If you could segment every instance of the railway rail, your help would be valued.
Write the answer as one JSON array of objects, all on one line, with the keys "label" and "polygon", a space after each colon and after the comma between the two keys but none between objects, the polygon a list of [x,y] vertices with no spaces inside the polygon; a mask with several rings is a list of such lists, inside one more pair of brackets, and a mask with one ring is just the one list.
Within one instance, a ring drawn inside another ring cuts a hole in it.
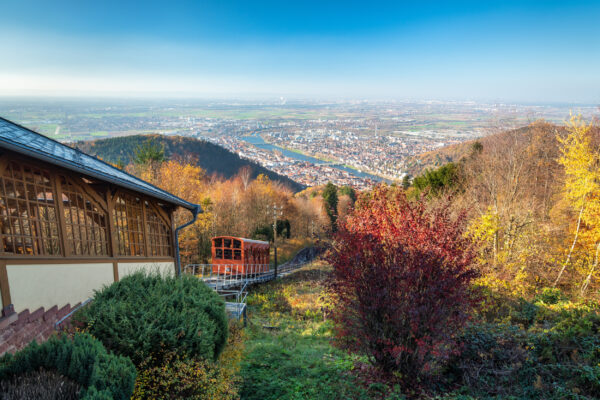
[{"label": "railway rail", "polygon": [[[246,307],[246,300],[250,286],[267,282],[272,280],[276,277],[274,269],[270,269],[268,264],[246,264],[243,273],[239,268],[239,264],[188,264],[183,268],[183,273],[195,276],[201,279],[221,296],[226,300],[226,309],[231,318],[242,319],[243,317],[245,325],[247,316]],[[303,262],[297,263],[289,262],[278,267],[277,272],[277,277],[284,277],[307,264],[309,262]]]}]

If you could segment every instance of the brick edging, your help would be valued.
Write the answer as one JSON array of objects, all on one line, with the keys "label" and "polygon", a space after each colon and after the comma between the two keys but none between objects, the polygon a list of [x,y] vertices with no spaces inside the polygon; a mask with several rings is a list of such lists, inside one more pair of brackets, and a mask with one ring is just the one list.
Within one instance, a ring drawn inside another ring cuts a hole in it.
[{"label": "brick edging", "polygon": [[[8,352],[13,353],[24,347],[32,341],[35,340],[39,343],[46,341],[55,331],[55,323],[67,315],[80,304],[73,307],[69,304],[59,308],[55,305],[46,311],[43,306],[32,312],[27,309],[16,314],[16,319],[6,326],[0,328],[0,356]],[[15,314],[4,318],[9,318],[13,319]]]}]

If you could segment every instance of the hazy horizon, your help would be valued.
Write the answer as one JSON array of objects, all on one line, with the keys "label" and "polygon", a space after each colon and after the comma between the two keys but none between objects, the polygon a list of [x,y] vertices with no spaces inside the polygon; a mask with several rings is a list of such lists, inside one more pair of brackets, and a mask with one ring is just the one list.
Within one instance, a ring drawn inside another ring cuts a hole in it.
[{"label": "hazy horizon", "polygon": [[297,99],[356,100],[423,100],[582,104],[600,104],[600,28],[596,22],[600,12],[600,3],[588,1],[564,2],[505,1],[501,3],[464,1],[454,2],[430,2],[426,4],[374,2],[305,2],[298,4],[228,2],[145,2],[142,7],[113,1],[86,5],[75,1],[39,2],[26,0],[5,4],[0,20],[0,49],[5,56],[0,67],[0,96],[38,97],[248,99],[287,97]]}]

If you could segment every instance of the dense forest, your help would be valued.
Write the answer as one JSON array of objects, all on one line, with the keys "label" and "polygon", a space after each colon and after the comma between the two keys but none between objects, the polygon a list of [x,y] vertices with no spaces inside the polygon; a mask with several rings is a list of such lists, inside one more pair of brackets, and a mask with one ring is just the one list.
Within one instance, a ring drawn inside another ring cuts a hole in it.
[{"label": "dense forest", "polygon": [[[479,248],[478,262],[484,271],[503,281],[512,281],[512,290],[531,290],[545,286],[557,286],[569,290],[579,290],[582,295],[588,291],[598,259],[596,253],[596,211],[598,176],[598,151],[600,143],[600,129],[574,117],[565,128],[542,122],[536,122],[522,129],[510,130],[456,147],[452,162],[435,169],[429,169],[414,178],[409,192],[413,197],[424,196],[433,204],[446,196],[451,196],[451,209],[467,211],[469,231],[477,241]],[[449,154],[447,149],[440,154]]]},{"label": "dense forest", "polygon": [[443,147],[439,149],[425,153],[416,155],[408,159],[406,163],[407,173],[411,176],[416,176],[423,173],[427,170],[434,169],[445,165],[448,163],[456,162],[470,155],[472,147],[479,144],[483,146],[495,142],[501,138],[505,138],[511,136],[521,137],[523,139],[538,134],[541,129],[548,135],[555,136],[560,130],[564,135],[565,129],[564,127],[551,124],[542,121],[538,121],[532,124],[514,129],[505,129],[499,128],[490,134],[481,138]]},{"label": "dense forest", "polygon": [[252,179],[262,174],[272,180],[281,182],[295,192],[303,189],[302,185],[286,177],[265,168],[249,160],[243,159],[236,154],[209,142],[192,138],[179,136],[149,135],[135,135],[133,136],[118,137],[91,141],[82,141],[75,143],[76,147],[88,154],[94,155],[112,164],[127,165],[133,161],[137,150],[149,143],[162,148],[167,159],[176,158],[181,161],[194,164],[204,170],[208,175],[217,174],[227,179],[236,175],[241,168],[246,166],[250,167]]}]

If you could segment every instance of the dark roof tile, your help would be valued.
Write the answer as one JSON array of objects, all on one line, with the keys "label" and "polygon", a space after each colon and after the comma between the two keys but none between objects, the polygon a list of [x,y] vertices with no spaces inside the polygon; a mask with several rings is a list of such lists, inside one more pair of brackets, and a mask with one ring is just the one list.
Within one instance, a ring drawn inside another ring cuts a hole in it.
[{"label": "dark roof tile", "polygon": [[42,159],[50,163],[75,171],[137,191],[176,205],[195,211],[199,210],[199,206],[188,202],[136,177],[116,168],[97,158],[86,154],[10,121],[0,117],[0,146],[32,157]]}]

